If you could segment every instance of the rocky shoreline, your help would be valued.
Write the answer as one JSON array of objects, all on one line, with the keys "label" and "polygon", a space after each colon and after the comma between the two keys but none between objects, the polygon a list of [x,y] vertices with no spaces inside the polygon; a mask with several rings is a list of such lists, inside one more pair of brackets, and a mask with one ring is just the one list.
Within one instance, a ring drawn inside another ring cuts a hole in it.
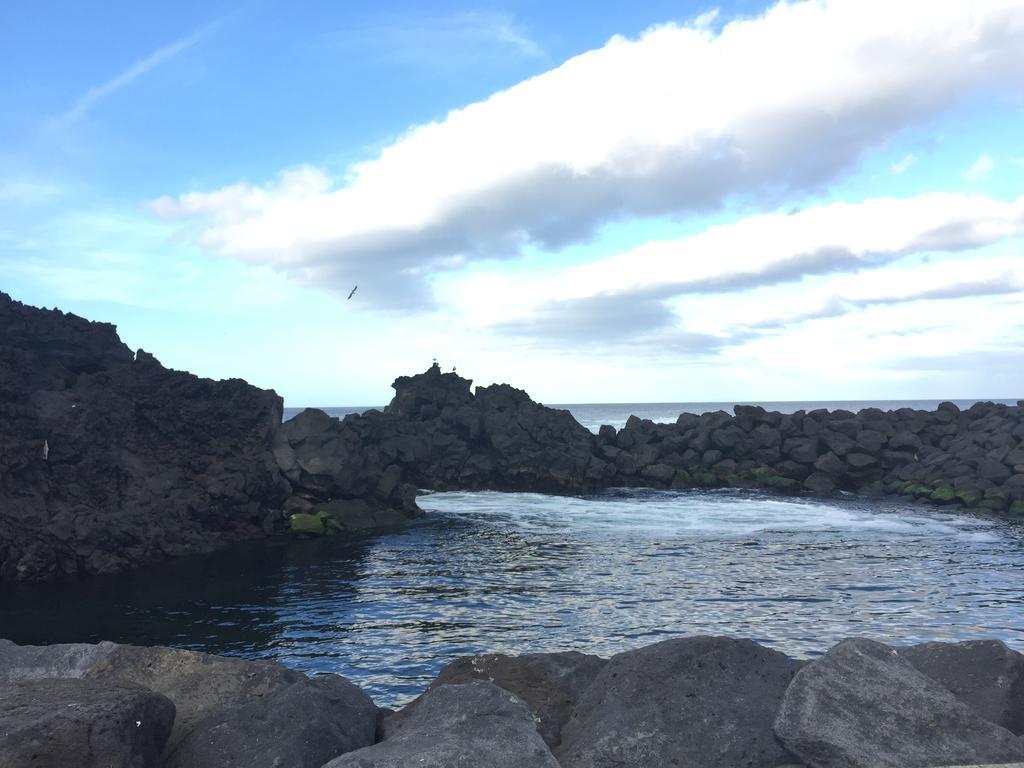
[{"label": "rocky shoreline", "polygon": [[38,581],[114,572],[182,554],[213,551],[240,540],[291,534],[309,536],[395,528],[421,513],[415,501],[418,489],[523,491],[580,495],[615,487],[692,488],[733,487],[825,496],[843,491],[872,496],[893,495],[1001,515],[1024,516],[1024,401],[1014,407],[981,402],[964,411],[947,402],[931,413],[912,409],[775,413],[753,406],[736,405],[735,413],[681,414],[674,425],[631,418],[620,431],[605,425],[596,436],[576,422],[569,412],[545,407],[506,383],[472,389],[472,381],[436,368],[394,381],[395,397],[385,409],[337,419],[312,408],[281,424],[282,401],[276,394],[237,380],[213,381],[164,368],[150,353],[128,350],[111,326],[52,310],[29,307],[0,292],[0,514],[0,581]]},{"label": "rocky shoreline", "polygon": [[365,692],[339,675],[306,676],[273,663],[212,656],[185,650],[112,644],[21,646],[0,639],[0,763],[7,768],[127,767],[138,768],[373,768],[481,766],[492,768],[686,768],[899,768],[1024,762],[1024,656],[993,640],[893,647],[864,638],[847,639],[813,660],[797,660],[748,640],[702,636],[671,639],[605,658],[575,652],[461,657],[446,666],[421,695],[397,712],[377,707]]}]

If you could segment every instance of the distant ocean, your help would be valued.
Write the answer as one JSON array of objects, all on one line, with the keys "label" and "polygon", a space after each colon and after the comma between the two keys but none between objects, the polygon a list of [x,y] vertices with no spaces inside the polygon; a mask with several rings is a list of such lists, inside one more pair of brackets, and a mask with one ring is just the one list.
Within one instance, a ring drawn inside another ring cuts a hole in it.
[{"label": "distant ocean", "polygon": [[[630,415],[663,423],[675,422],[679,414],[686,412],[699,414],[721,410],[732,413],[735,402],[677,402],[671,403],[548,404],[553,408],[569,410],[580,424],[596,433],[602,424],[608,424],[618,429],[623,427]],[[884,410],[894,410],[906,407],[922,410],[934,410],[943,400],[879,400],[875,401],[762,401],[742,404],[759,405],[770,411],[792,413],[802,409],[808,411],[824,408],[830,410],[843,409],[856,412],[864,408],[875,407]],[[353,413],[362,413],[375,408],[379,410],[384,406],[350,406],[346,407],[324,407],[320,409],[333,416],[341,418]],[[289,420],[305,408],[285,407],[283,420]],[[950,400],[965,410],[979,400]],[[1017,405],[1018,399],[995,399],[991,402]]]}]

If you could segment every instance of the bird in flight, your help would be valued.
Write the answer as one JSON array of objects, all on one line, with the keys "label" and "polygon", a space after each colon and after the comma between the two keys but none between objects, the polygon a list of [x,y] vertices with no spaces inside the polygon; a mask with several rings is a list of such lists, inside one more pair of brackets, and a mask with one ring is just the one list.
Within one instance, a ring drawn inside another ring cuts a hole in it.
[{"label": "bird in flight", "polygon": [[355,285],[349,294],[347,298],[347,300],[352,298],[358,288],[358,285]]}]

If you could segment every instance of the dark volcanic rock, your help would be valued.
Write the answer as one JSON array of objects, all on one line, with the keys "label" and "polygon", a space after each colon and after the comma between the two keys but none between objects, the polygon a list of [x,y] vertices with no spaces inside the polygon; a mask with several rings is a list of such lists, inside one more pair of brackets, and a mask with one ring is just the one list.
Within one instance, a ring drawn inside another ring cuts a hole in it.
[{"label": "dark volcanic rock", "polygon": [[176,705],[177,715],[167,747],[169,753],[202,720],[267,697],[274,693],[298,684],[309,684],[309,679],[300,673],[273,663],[224,657],[178,649],[110,644],[109,652],[98,657],[83,675],[88,678],[137,684],[166,695]]},{"label": "dark volcanic rock", "polygon": [[312,678],[274,663],[217,656],[179,649],[119,645],[111,643],[40,646],[20,646],[0,640],[0,683],[15,683],[45,679],[80,679],[92,684],[155,691],[173,703],[176,716],[164,737],[169,766],[200,768],[236,765],[257,766],[317,766],[342,752],[373,743],[378,710],[366,694],[350,682],[331,674]]},{"label": "dark volcanic rock", "polygon": [[530,712],[524,703],[506,690],[484,681],[474,681],[460,685],[443,685],[425,695],[415,710],[389,738],[378,744],[340,756],[326,764],[325,768],[447,768],[478,766],[490,768],[560,768],[535,728]]},{"label": "dark volcanic rock", "polygon": [[785,693],[774,729],[783,743],[811,768],[924,768],[932,766],[1024,761],[1024,743],[1007,730],[984,719],[937,682],[919,671],[890,647],[864,638],[845,640],[801,670]]},{"label": "dark volcanic rock", "polygon": [[578,424],[568,411],[547,408],[531,400],[525,392],[501,383],[471,391],[471,381],[450,373],[442,373],[436,365],[423,374],[395,380],[396,395],[384,412],[372,412],[340,421],[315,411],[306,411],[284,425],[281,433],[286,444],[277,451],[281,467],[301,493],[322,498],[364,499],[372,506],[397,506],[411,514],[416,511],[413,499],[416,488],[522,490],[542,492],[569,493],[595,489],[606,485],[605,462],[599,458],[606,443]]},{"label": "dark volcanic rock", "polygon": [[601,657],[574,652],[529,654],[521,656],[487,654],[460,658],[444,667],[424,694],[384,721],[384,732],[390,735],[413,713],[425,696],[442,685],[460,684],[475,680],[489,681],[521,698],[531,711],[538,731],[552,749],[559,744],[562,729],[577,701],[606,662]]},{"label": "dark volcanic rock", "polygon": [[0,686],[0,765],[7,768],[155,768],[160,765],[160,755],[169,734],[175,714],[174,706],[166,697],[141,687],[126,684],[75,679],[41,679]]},{"label": "dark volcanic rock", "polygon": [[944,686],[983,717],[1018,735],[1024,734],[1024,655],[1009,648],[1001,641],[980,640],[955,643],[932,642],[897,649],[899,656],[913,665],[916,669]]},{"label": "dark volcanic rock", "polygon": [[238,706],[221,707],[195,724],[171,752],[165,764],[166,768],[318,768],[333,757],[374,744],[378,710],[367,695],[355,685],[337,676],[329,675],[295,683]]},{"label": "dark volcanic rock", "polygon": [[562,733],[562,742],[557,751],[562,768],[646,768],[650,766],[699,766],[703,768],[774,767],[786,762],[787,754],[771,730],[782,696],[800,665],[796,661],[750,641],[716,637],[693,637],[662,642],[612,657],[584,693]]},{"label": "dark volcanic rock", "polygon": [[134,355],[117,337],[114,327],[55,311],[30,308],[0,295],[0,579],[51,579],[65,574],[111,572],[181,552],[210,550],[231,541],[265,535],[263,525],[269,511],[278,507],[290,492],[273,459],[272,443],[281,418],[281,400],[273,392],[257,389],[239,380],[213,381],[166,369],[144,351]]}]

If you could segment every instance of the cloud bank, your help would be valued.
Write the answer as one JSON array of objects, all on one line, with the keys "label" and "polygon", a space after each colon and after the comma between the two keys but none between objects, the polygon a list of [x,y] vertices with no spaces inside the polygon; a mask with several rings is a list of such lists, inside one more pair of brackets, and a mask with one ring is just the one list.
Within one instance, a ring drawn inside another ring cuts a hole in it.
[{"label": "cloud bank", "polygon": [[[710,228],[692,237],[652,242],[620,254],[560,272],[520,281],[502,297],[492,288],[487,309],[521,319],[493,320],[498,332],[568,343],[584,338],[604,339],[636,336],[676,326],[680,317],[669,305],[674,298],[736,293],[795,283],[810,277],[863,272],[855,282],[835,288],[860,294],[878,292],[883,286],[893,296],[928,283],[936,298],[947,286],[979,280],[974,260],[960,260],[924,269],[920,278],[914,274],[923,268],[888,270],[882,268],[912,254],[955,254],[1024,235],[1024,196],[1008,203],[983,196],[935,193],[905,199],[880,198],[858,203],[832,203],[789,214],[765,214]],[[854,293],[846,301],[840,295],[820,299],[825,309],[813,309],[804,319],[851,311],[857,306]],[[996,282],[1005,271],[985,278]],[[1014,274],[1024,274],[1024,262]]]},{"label": "cloud bank", "polygon": [[363,300],[384,308],[417,309],[432,306],[431,277],[477,260],[517,257],[530,245],[552,250],[589,239],[606,222],[625,218],[708,212],[733,199],[771,207],[788,195],[819,189],[899,130],[939,112],[977,89],[1024,90],[1024,4],[1019,0],[978,0],[969,4],[870,0],[825,0],[778,4],[759,17],[732,21],[716,32],[706,24],[660,26],[633,40],[615,37],[601,48],[576,57],[550,71],[414,129],[339,180],[311,167],[288,171],[267,185],[247,184],[157,199],[149,207],[164,218],[184,220],[201,244],[222,255],[277,268],[299,282],[347,292],[358,281]]}]

